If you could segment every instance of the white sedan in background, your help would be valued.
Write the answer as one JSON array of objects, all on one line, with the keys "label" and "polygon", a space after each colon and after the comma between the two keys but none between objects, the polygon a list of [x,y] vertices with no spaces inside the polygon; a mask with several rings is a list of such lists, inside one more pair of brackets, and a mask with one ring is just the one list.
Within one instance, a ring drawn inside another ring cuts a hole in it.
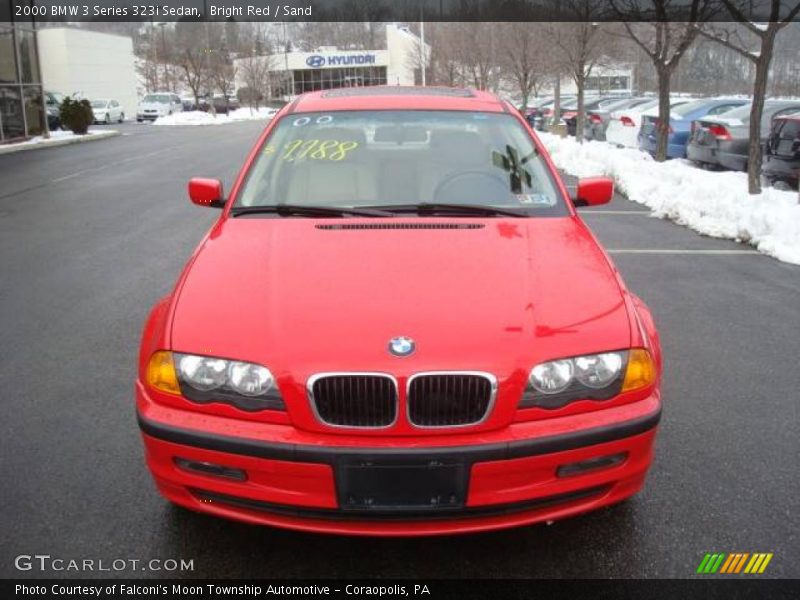
[{"label": "white sedan in background", "polygon": [[95,123],[107,123],[117,122],[122,123],[125,118],[124,111],[118,101],[111,99],[101,99],[91,101],[94,118]]},{"label": "white sedan in background", "polygon": [[[606,132],[606,141],[620,147],[638,148],[638,133],[642,125],[644,115],[658,115],[658,99],[654,98],[647,102],[633,107],[612,112]],[[681,97],[672,97],[669,105],[673,107],[693,101],[693,98]]]}]

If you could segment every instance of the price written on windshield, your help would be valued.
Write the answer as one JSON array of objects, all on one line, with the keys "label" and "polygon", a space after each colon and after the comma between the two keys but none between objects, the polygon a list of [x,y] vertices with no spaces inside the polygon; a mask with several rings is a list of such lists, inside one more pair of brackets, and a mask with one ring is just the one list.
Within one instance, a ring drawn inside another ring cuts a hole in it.
[{"label": "price written on windshield", "polygon": [[[305,159],[339,161],[345,160],[350,152],[359,146],[358,142],[352,141],[323,140],[315,139],[304,140],[299,139],[285,144],[281,149],[279,155],[280,159],[289,162]],[[263,154],[270,155],[278,153],[277,149],[270,145],[264,148]]]}]

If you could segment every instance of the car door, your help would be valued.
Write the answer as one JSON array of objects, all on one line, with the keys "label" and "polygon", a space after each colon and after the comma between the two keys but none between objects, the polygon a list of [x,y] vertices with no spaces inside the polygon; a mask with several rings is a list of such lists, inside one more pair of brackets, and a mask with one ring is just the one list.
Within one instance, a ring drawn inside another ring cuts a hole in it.
[{"label": "car door", "polygon": [[779,121],[775,121],[773,127],[773,133],[771,137],[771,153],[782,158],[795,158],[800,150],[800,119],[782,119]]}]

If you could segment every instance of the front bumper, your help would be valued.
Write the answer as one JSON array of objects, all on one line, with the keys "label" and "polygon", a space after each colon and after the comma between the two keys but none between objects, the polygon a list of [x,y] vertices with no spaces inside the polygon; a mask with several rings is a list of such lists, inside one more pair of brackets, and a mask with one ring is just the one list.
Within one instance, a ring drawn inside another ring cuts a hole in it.
[{"label": "front bumper", "polygon": [[[636,493],[642,486],[651,461],[661,402],[657,394],[637,402],[600,411],[538,421],[518,422],[500,431],[406,439],[360,438],[307,433],[286,425],[250,423],[179,410],[154,403],[141,385],[137,385],[137,405],[147,462],[160,492],[168,499],[187,508],[237,520],[299,530],[340,534],[395,536],[430,535],[484,531],[560,519],[616,503]],[[426,506],[371,507],[363,504],[351,507],[345,481],[349,468],[400,467],[400,472],[409,466],[437,469],[448,478],[454,469],[463,475],[463,496],[457,503]],[[245,479],[198,472],[178,465],[175,458],[198,464],[210,464],[246,474]],[[558,468],[577,464],[598,466],[567,474]]]}]

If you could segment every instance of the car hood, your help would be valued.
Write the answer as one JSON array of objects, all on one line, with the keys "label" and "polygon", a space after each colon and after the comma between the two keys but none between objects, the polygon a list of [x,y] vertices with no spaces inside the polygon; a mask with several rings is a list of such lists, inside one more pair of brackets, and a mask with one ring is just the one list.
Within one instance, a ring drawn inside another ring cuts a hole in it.
[{"label": "car hood", "polygon": [[[489,370],[500,375],[551,358],[629,347],[630,327],[622,292],[613,268],[582,222],[578,218],[502,219],[402,219],[384,220],[239,218],[219,222],[198,250],[176,293],[171,332],[172,349],[268,364],[277,377],[289,373],[300,378],[319,371],[458,369]],[[398,359],[387,352],[388,341],[395,336],[413,337],[418,348],[412,357]]]}]

